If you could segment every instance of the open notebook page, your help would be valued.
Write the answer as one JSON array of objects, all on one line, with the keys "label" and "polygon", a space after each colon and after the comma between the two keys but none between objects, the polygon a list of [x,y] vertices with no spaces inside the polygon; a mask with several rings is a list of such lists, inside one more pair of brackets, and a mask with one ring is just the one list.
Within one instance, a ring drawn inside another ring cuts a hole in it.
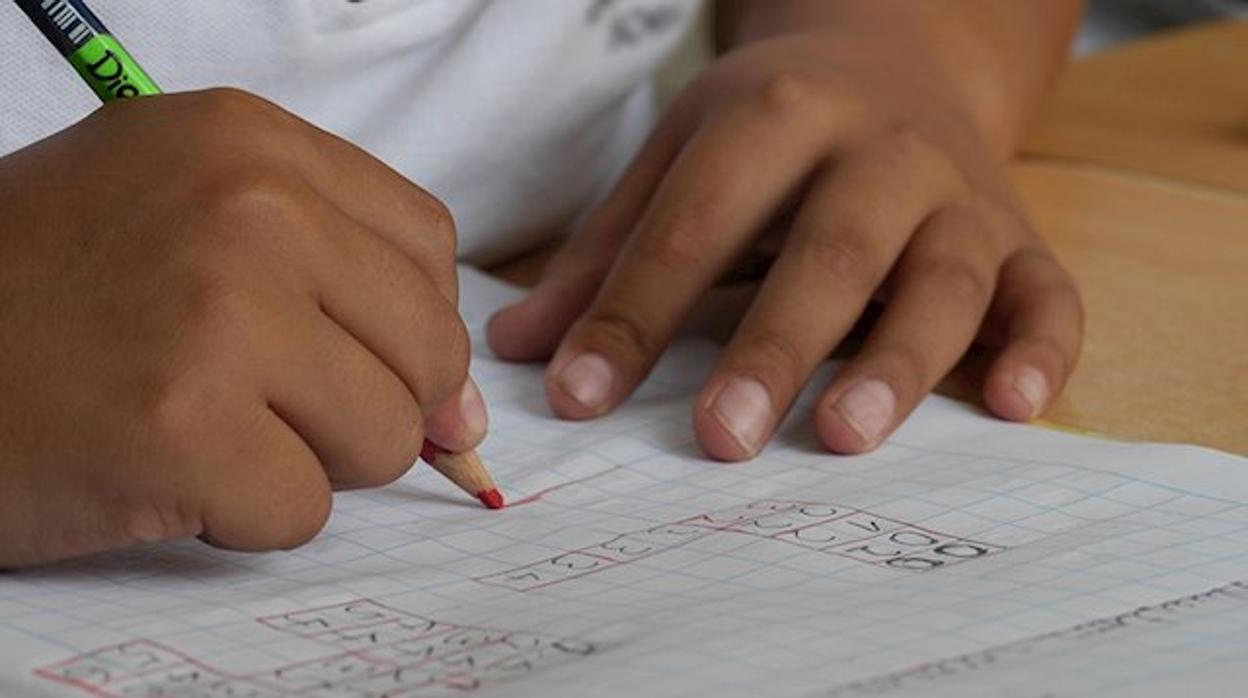
[{"label": "open notebook page", "polygon": [[421,465],[387,489],[337,495],[334,515],[321,537],[296,551],[256,555],[221,552],[195,542],[154,545],[0,577],[0,696],[204,698],[499,696],[1123,696],[1172,695],[1180,685],[1213,695],[1248,678],[1248,542],[1248,461],[1192,447],[1115,443],[1002,423],[957,402],[931,397],[885,447],[864,457],[834,457],[820,451],[810,425],[808,393],[762,458],[729,466],[701,458],[689,426],[690,399],[714,358],[714,347],[688,339],[669,352],[643,389],[616,414],[592,423],[563,423],[550,417],[542,395],[542,367],[500,364],[481,347],[480,328],[490,309],[515,296],[515,292],[465,269],[463,306],[478,345],[472,369],[491,406],[493,428],[482,451],[512,505],[499,513],[486,510]]}]

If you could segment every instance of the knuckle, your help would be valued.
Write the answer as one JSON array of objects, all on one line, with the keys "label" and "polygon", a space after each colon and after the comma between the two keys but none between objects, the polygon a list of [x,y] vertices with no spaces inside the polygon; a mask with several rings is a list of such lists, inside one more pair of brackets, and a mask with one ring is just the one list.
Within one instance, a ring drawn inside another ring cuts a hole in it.
[{"label": "knuckle", "polygon": [[808,109],[817,91],[809,78],[798,73],[784,72],[766,78],[758,88],[756,101],[765,112],[774,115],[784,115]]},{"label": "knuckle", "polygon": [[881,133],[870,142],[870,147],[862,154],[864,161],[895,179],[898,173],[904,174],[912,181],[926,180],[933,183],[940,183],[950,192],[964,193],[965,179],[960,168],[947,153],[944,145],[937,144],[924,130],[910,121],[894,120],[883,127]]},{"label": "knuckle", "polygon": [[787,335],[769,329],[752,336],[744,344],[745,351],[751,356],[751,365],[765,367],[768,373],[782,378],[784,385],[794,385],[807,373],[810,362]]},{"label": "knuckle", "polygon": [[219,345],[236,340],[241,331],[254,326],[253,321],[258,320],[258,311],[253,300],[232,279],[228,270],[216,266],[218,262],[205,260],[202,267],[185,273],[174,309],[175,342],[182,350],[183,358],[195,362],[201,360]]},{"label": "knuckle", "polygon": [[429,193],[424,193],[421,200],[424,211],[424,217],[431,232],[438,240],[442,241],[453,257],[457,248],[457,227],[452,210],[442,201]]},{"label": "knuckle", "polygon": [[214,87],[197,93],[200,113],[210,120],[213,125],[219,128],[221,124],[220,118],[225,117],[231,120],[256,118],[278,112],[278,108],[272,103],[250,92],[235,87]]},{"label": "knuckle", "polygon": [[934,147],[920,129],[908,121],[895,120],[885,126],[885,141],[887,145],[887,151],[892,153],[899,159],[906,161],[911,161],[929,154]]},{"label": "knuckle", "polygon": [[615,352],[621,352],[639,361],[643,361],[659,352],[659,342],[646,331],[638,320],[625,313],[617,311],[598,312],[586,321],[585,333],[603,346],[611,347]]},{"label": "knuckle", "polygon": [[939,293],[959,302],[963,306],[978,307],[987,305],[995,289],[995,277],[990,266],[963,258],[944,258],[927,261],[924,265],[931,276]]},{"label": "knuckle", "polygon": [[[1002,198],[999,194],[972,187],[961,192],[947,206],[947,212],[953,221],[962,223],[967,229],[993,232],[990,238],[1001,240],[1004,245],[1008,241],[1034,239],[1035,235],[1023,213],[1009,201]],[[998,251],[1003,255],[1009,252],[1011,248],[1003,247]]]},{"label": "knuckle", "polygon": [[175,461],[195,457],[196,444],[200,443],[205,414],[209,412],[216,395],[211,381],[201,380],[198,371],[175,367],[166,375],[157,377],[151,386],[140,399],[139,416],[135,423],[140,441],[144,443],[143,450],[152,450]]},{"label": "knuckle", "polygon": [[959,195],[943,205],[937,215],[947,222],[950,229],[961,231],[971,231],[1004,226],[1014,223],[1001,216],[1001,208],[990,198],[978,191],[970,191]]},{"label": "knuckle", "polygon": [[300,185],[280,169],[266,164],[252,163],[244,166],[225,168],[200,187],[196,195],[197,210],[203,211],[209,224],[208,229],[221,235],[242,234],[249,239],[253,234],[266,229],[290,229],[299,218],[304,196]]},{"label": "knuckle", "polygon": [[671,214],[649,234],[642,237],[638,244],[640,256],[648,262],[674,273],[686,273],[697,266],[704,257],[707,243],[705,232],[707,227],[701,214],[689,208],[685,208],[678,212]]},{"label": "knuckle", "polygon": [[836,226],[836,233],[816,235],[806,242],[802,254],[806,261],[827,277],[856,288],[871,285],[870,276],[875,264],[870,245],[872,225],[865,220],[844,220]]},{"label": "knuckle", "polygon": [[[200,159],[229,156],[223,145],[245,143],[249,149],[263,148],[266,141],[281,137],[293,119],[274,104],[256,95],[237,88],[217,87],[185,95],[189,107],[181,116],[180,125],[187,154]],[[188,160],[189,165],[194,166],[199,160]]]}]

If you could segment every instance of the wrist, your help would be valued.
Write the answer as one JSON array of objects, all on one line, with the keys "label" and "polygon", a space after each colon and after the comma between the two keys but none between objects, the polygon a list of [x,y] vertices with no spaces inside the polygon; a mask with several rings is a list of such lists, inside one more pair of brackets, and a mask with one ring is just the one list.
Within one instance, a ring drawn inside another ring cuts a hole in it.
[{"label": "wrist", "polygon": [[818,36],[830,55],[845,59],[848,65],[873,65],[894,75],[905,75],[940,91],[942,101],[956,103],[994,151],[1005,158],[1012,151],[1041,100],[1054,69],[1044,58],[1045,52],[1061,57],[1060,45],[1045,28],[1034,29],[1041,36],[1025,41],[1012,41],[1018,17],[1006,17],[1000,12],[983,12],[985,19],[954,10],[946,3],[871,3],[824,0],[773,0],[765,3],[748,0],[722,0],[716,4],[716,37],[721,53],[758,42],[801,34]]}]

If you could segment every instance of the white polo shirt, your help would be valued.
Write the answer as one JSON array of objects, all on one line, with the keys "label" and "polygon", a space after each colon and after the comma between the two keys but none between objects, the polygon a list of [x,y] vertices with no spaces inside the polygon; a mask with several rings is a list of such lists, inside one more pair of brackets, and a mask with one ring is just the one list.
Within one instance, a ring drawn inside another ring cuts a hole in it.
[{"label": "white polo shirt", "polygon": [[[496,260],[568,225],[609,185],[653,124],[652,76],[695,13],[698,0],[94,0],[92,8],[167,92],[230,85],[263,95],[323,128],[352,140],[443,199],[457,216],[464,259],[480,263]],[[13,4],[0,1],[0,81],[21,88],[0,91],[0,155],[67,127],[99,106],[93,95]]]}]

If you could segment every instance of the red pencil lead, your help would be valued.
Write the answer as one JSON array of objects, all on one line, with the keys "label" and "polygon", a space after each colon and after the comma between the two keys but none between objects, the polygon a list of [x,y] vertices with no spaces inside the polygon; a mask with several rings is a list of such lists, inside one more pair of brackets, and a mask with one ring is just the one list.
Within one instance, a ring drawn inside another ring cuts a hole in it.
[{"label": "red pencil lead", "polygon": [[492,478],[477,454],[472,451],[461,453],[451,453],[427,439],[422,449],[421,458],[445,476],[464,491],[474,496],[490,509],[501,509],[504,505],[504,500]]},{"label": "red pencil lead", "polygon": [[488,508],[496,510],[504,507],[504,500],[498,489],[490,489],[477,494],[478,499]]}]

